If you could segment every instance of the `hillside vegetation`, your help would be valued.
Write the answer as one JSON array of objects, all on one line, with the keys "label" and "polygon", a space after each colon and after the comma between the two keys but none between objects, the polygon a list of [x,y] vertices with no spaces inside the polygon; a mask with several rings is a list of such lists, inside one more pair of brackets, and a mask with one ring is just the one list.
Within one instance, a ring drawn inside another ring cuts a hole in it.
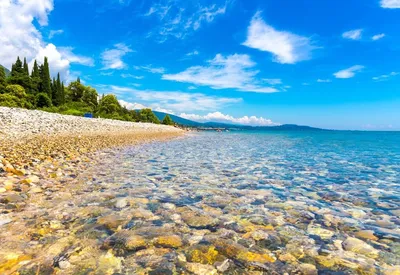
[{"label": "hillside vegetation", "polygon": [[45,56],[43,64],[39,65],[35,59],[32,70],[29,69],[26,59],[24,57],[23,63],[19,57],[12,66],[11,71],[9,71],[0,65],[0,106],[25,108],[28,109],[38,109],[50,112],[59,113],[69,115],[82,116],[87,113],[91,113],[95,117],[106,118],[127,121],[138,122],[147,122],[159,124],[174,125],[174,123],[167,114],[161,122],[151,109],[135,110],[130,110],[120,105],[116,96],[111,94],[99,96],[97,91],[93,87],[84,85],[78,77],[76,81],[71,82],[66,86],[60,78],[59,72],[56,77],[51,78],[48,60]]}]

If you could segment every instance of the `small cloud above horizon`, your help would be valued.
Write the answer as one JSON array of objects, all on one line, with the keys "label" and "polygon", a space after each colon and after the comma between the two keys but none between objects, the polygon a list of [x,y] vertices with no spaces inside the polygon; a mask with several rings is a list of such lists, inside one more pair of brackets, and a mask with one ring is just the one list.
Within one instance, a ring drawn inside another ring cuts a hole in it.
[{"label": "small cloud above horizon", "polygon": [[362,37],[363,29],[354,29],[356,30],[352,30],[344,32],[342,35],[343,38],[353,40],[360,40]]},{"label": "small cloud above horizon", "polygon": [[339,71],[335,73],[334,74],[335,77],[341,79],[347,79],[352,78],[356,75],[355,74],[363,70],[365,67],[361,65],[356,65],[349,68]]}]

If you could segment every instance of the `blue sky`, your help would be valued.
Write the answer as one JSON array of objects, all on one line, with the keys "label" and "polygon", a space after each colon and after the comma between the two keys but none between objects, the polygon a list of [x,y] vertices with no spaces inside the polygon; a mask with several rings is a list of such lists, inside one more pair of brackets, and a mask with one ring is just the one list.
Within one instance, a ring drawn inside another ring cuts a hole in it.
[{"label": "blue sky", "polygon": [[[290,123],[337,129],[388,130],[400,130],[400,0],[337,0],[333,1],[285,0],[223,0],[213,1],[153,0],[102,0],[98,1],[58,0],[42,0],[22,1],[0,0],[0,44],[4,50],[0,55],[0,63],[9,67],[17,55],[26,56],[29,61],[49,56],[52,72],[60,71],[66,81],[80,76],[85,83],[94,87],[101,93],[115,93],[126,107],[136,108],[145,106],[179,115],[198,121],[218,121],[257,125],[270,125]],[[21,16],[13,17],[17,10]]]}]

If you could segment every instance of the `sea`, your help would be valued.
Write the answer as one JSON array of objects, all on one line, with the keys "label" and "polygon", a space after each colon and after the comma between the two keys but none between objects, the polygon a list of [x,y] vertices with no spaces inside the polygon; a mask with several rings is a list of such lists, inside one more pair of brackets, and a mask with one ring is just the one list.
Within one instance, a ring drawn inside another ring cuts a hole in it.
[{"label": "sea", "polygon": [[[139,214],[124,226],[125,230],[137,231],[151,240],[161,235],[176,236],[183,242],[169,247],[170,259],[162,254],[159,266],[168,260],[172,269],[179,273],[194,267],[191,263],[211,272],[193,274],[230,274],[343,274],[399,274],[400,259],[400,132],[324,131],[264,131],[197,132],[166,142],[156,142],[109,152],[103,152],[101,163],[89,172],[95,176],[86,182],[90,186],[95,186],[98,193],[107,192],[136,209]],[[118,214],[122,209],[114,208],[111,212]],[[147,266],[137,257],[137,261],[143,267]]]}]

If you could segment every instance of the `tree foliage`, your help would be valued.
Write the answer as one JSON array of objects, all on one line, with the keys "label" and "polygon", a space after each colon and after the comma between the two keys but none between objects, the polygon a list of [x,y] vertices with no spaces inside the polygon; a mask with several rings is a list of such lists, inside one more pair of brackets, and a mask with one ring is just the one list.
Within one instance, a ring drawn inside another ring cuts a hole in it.
[{"label": "tree foliage", "polygon": [[156,116],[152,111],[151,109],[143,109],[139,111],[139,115],[140,121],[145,122],[153,123],[158,124],[160,124],[160,122],[158,118]]},{"label": "tree foliage", "polygon": [[173,121],[168,114],[164,117],[164,118],[162,122],[162,124],[167,125],[174,125],[174,122]]},{"label": "tree foliage", "polygon": [[46,107],[50,107],[52,106],[52,102],[47,93],[40,93],[36,95],[36,106],[40,108]]},{"label": "tree foliage", "polygon": [[[139,122],[161,123],[151,109],[146,109],[138,111],[134,110],[129,110],[125,107],[122,107],[115,95],[103,95],[100,99],[96,89],[84,85],[79,77],[67,86],[61,81],[61,77],[59,73],[55,77],[51,78],[49,63],[46,56],[42,65],[34,60],[31,74],[29,74],[29,66],[25,57],[22,62],[19,56],[13,65],[9,77],[2,66],[0,66],[0,106],[28,108],[39,108],[46,111],[79,116],[89,112],[94,114],[95,117],[99,117]],[[173,121],[167,115],[162,122],[167,125],[173,125]]]}]

